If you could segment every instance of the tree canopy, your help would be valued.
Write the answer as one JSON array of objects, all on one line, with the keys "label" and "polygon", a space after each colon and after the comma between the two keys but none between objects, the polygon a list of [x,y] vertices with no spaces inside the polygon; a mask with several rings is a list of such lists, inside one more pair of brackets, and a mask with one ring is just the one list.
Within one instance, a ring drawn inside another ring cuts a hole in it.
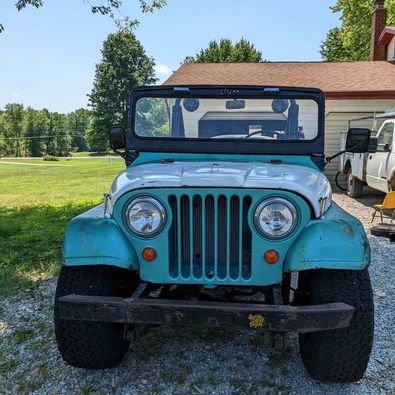
[{"label": "tree canopy", "polygon": [[144,48],[131,31],[126,29],[121,29],[115,33],[110,34],[103,44],[102,53],[102,59],[100,63],[96,65],[96,70],[92,92],[88,95],[93,116],[93,120],[90,131],[88,134],[88,141],[91,146],[98,150],[105,150],[108,146],[108,130],[113,125],[118,124],[126,128],[127,127],[129,98],[130,90],[136,86],[155,83],[154,60],[146,55]]},{"label": "tree canopy", "polygon": [[[322,43],[320,52],[324,60],[331,61],[351,61],[366,60],[370,52],[371,24],[372,16],[375,6],[375,0],[337,0],[337,3],[331,8],[332,12],[341,14],[340,18],[341,26],[331,29]],[[395,24],[395,0],[386,0],[385,5],[388,11],[388,24],[391,25]]]},{"label": "tree canopy", "polygon": [[254,45],[247,40],[243,38],[234,45],[230,39],[221,39],[219,43],[215,40],[210,41],[208,47],[200,50],[201,51],[194,56],[189,56],[185,58],[184,63],[204,63],[243,62],[247,62],[254,63],[263,61],[261,52],[255,49]]},{"label": "tree canopy", "polygon": [[14,103],[5,104],[4,110],[0,110],[0,156],[4,155],[9,156],[31,156],[38,157],[46,154],[50,155],[65,156],[69,155],[69,151],[84,151],[90,149],[87,143],[87,134],[92,116],[89,110],[82,108],[68,114],[63,114],[55,112],[51,112],[47,109],[37,110],[30,107],[25,109],[22,104]]},{"label": "tree canopy", "polygon": [[[122,27],[132,29],[139,24],[139,20],[126,16],[119,12],[123,4],[123,0],[99,0],[95,1],[86,1],[91,8],[92,13],[97,14],[106,15],[115,21],[118,27]],[[157,9],[159,9],[166,5],[167,0],[136,0],[139,2],[140,8],[143,13],[152,13]],[[18,11],[20,11],[29,6],[37,8],[44,6],[44,0],[19,0],[14,4]],[[0,34],[4,29],[3,25],[0,22]]]}]

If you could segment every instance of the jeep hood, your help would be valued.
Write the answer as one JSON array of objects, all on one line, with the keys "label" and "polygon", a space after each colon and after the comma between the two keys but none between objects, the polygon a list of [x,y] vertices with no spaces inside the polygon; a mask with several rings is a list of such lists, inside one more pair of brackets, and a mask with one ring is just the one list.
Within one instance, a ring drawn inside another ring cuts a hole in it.
[{"label": "jeep hood", "polygon": [[329,207],[331,203],[331,189],[329,181],[321,172],[307,167],[287,164],[272,164],[257,162],[244,162],[184,161],[166,163],[160,162],[143,164],[135,166],[131,166],[125,171],[119,174],[112,184],[111,193],[111,202],[114,206],[118,199],[126,193],[134,190],[152,188],[178,188],[191,187],[224,188],[239,188],[284,190],[296,193],[304,197],[311,205],[317,218],[321,216]]}]

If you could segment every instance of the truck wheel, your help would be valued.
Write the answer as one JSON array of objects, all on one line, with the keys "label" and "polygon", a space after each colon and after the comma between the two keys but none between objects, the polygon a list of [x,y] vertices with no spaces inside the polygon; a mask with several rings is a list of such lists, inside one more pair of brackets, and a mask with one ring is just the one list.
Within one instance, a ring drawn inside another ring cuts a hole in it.
[{"label": "truck wheel", "polygon": [[354,198],[359,197],[362,195],[363,187],[363,182],[359,179],[353,176],[351,172],[351,170],[347,175],[347,195],[350,197]]},{"label": "truck wheel", "polygon": [[299,335],[300,352],[304,364],[311,377],[317,380],[343,383],[357,381],[362,378],[366,370],[372,348],[374,328],[374,311],[372,291],[368,270],[355,271],[339,270],[319,270],[315,271],[302,272],[300,287],[308,296],[310,305],[341,302],[354,306],[355,310],[349,328],[308,333]]},{"label": "truck wheel", "polygon": [[102,369],[114,367],[121,361],[129,346],[129,341],[124,340],[123,331],[124,325],[120,324],[64,320],[59,318],[58,301],[59,297],[70,294],[128,297],[138,285],[138,277],[130,271],[113,267],[101,266],[91,266],[71,267],[63,266],[60,273],[56,290],[54,314],[55,333],[59,351],[65,361],[72,366],[89,369]]}]

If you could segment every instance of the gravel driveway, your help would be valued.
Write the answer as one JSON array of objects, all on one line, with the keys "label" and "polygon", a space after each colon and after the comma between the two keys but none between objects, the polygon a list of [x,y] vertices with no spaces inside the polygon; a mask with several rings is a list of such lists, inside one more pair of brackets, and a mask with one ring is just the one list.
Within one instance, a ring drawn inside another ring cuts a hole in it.
[{"label": "gravel driveway", "polygon": [[[374,290],[376,323],[374,349],[365,378],[357,383],[348,385],[322,384],[310,379],[303,367],[298,351],[297,336],[289,335],[289,348],[284,352],[273,352],[269,346],[268,337],[264,334],[245,333],[231,331],[176,328],[153,329],[137,343],[132,345],[126,358],[118,368],[105,371],[87,371],[68,367],[59,356],[55,342],[52,323],[52,309],[55,286],[55,279],[42,283],[28,296],[10,298],[0,301],[0,394],[7,394],[225,394],[288,394],[395,394],[395,282],[395,243],[391,243],[386,239],[369,236],[372,248],[373,259],[370,271]],[[380,200],[381,196],[368,195],[357,201],[335,193],[334,200],[351,213],[360,218],[366,228],[370,227],[371,204]]]}]

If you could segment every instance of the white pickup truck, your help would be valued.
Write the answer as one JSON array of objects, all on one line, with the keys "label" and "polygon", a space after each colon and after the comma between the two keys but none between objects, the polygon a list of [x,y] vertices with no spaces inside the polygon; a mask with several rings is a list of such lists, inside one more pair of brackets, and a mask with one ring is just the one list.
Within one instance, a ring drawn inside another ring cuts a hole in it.
[{"label": "white pickup truck", "polygon": [[[386,113],[375,117],[375,121],[384,121],[378,132],[372,132],[372,136],[377,137],[377,148],[368,153],[346,153],[341,156],[340,165],[340,171],[347,175],[347,194],[351,197],[359,197],[362,193],[365,184],[372,188],[384,192],[395,190],[395,146],[394,142],[395,120],[395,113]],[[341,149],[345,148],[346,138],[346,133],[342,133],[341,140]]]}]

